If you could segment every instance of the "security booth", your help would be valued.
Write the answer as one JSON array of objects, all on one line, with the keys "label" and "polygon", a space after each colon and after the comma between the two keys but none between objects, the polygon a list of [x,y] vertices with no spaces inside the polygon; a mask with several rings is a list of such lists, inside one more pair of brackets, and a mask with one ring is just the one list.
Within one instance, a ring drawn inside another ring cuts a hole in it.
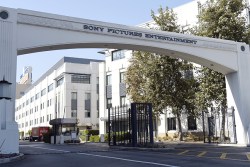
[{"label": "security booth", "polygon": [[49,124],[52,125],[52,130],[51,143],[56,144],[70,143],[74,143],[79,142],[79,138],[77,124],[77,119],[71,118],[58,118],[50,121]]}]

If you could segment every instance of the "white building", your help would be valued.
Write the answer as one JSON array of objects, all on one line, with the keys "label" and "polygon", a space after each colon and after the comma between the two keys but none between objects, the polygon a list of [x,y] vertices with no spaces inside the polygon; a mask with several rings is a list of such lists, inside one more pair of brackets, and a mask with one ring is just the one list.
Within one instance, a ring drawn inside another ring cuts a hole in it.
[{"label": "white building", "polygon": [[[99,67],[100,85],[100,134],[104,134],[107,132],[106,127],[106,123],[108,115],[107,108],[108,105],[116,106],[120,106],[124,104],[130,104],[129,98],[126,94],[126,87],[124,83],[124,73],[129,65],[129,60],[131,57],[133,51],[129,50],[125,50],[109,49],[110,50],[105,50],[99,53],[105,54],[105,62],[101,63]],[[183,29],[196,25],[197,21],[197,17],[199,10],[202,5],[207,0],[193,0],[193,1],[177,7],[172,9],[177,15],[179,23]],[[178,126],[176,118],[170,111],[165,111],[165,115],[163,113],[157,121],[157,129],[156,136],[165,136],[165,134],[172,135],[178,130]],[[202,119],[198,119],[188,116],[188,114],[184,112],[181,117],[182,123],[182,128],[183,132],[196,132],[201,133],[203,130]],[[152,20],[137,26],[141,27],[152,27],[156,26]],[[248,22],[250,21],[249,16],[249,11],[246,11],[246,13],[242,13],[248,18]],[[217,118],[216,122],[220,121],[220,118]],[[217,127],[219,132],[220,127]],[[249,0],[246,1],[249,3]],[[207,122],[204,123],[207,124]]]},{"label": "white building", "polygon": [[96,60],[76,58],[64,57],[58,62],[25,91],[25,94],[20,98],[16,100],[16,105],[15,120],[17,121],[19,129],[20,137],[28,136],[28,131],[32,129],[32,127],[45,126],[49,126],[49,120],[57,118],[74,118],[78,119],[80,129],[98,129],[99,123],[98,119],[99,115],[98,108],[98,91],[99,84],[98,86],[99,79],[98,68],[100,60]]}]

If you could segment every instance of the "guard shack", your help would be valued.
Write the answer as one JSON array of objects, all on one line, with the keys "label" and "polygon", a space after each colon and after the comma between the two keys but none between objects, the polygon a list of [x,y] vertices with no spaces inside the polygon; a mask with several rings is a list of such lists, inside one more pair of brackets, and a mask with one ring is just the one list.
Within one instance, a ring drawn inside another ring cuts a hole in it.
[{"label": "guard shack", "polygon": [[77,120],[72,118],[58,118],[50,121],[49,124],[52,125],[52,130],[51,143],[54,144],[72,143],[79,141],[79,137],[77,127]]}]

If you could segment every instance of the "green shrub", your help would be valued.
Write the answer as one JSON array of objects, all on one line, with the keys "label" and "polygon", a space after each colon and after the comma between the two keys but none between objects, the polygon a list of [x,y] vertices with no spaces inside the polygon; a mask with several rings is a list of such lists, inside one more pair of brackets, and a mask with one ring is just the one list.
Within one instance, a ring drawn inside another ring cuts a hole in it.
[{"label": "green shrub", "polygon": [[108,137],[109,133],[106,133],[104,136],[104,141],[107,142],[108,142],[108,139],[109,135]]},{"label": "green shrub", "polygon": [[[130,132],[117,132],[113,133],[113,131],[110,135],[112,141],[115,136],[117,143],[119,141],[128,140],[132,137],[131,136]],[[108,133],[104,135],[105,142],[108,142],[108,136],[109,134]]]},{"label": "green shrub", "polygon": [[90,142],[99,142],[100,141],[100,137],[97,135],[93,135],[91,136],[90,137]]},{"label": "green shrub", "polygon": [[88,131],[87,135],[99,135],[99,130],[86,130]]},{"label": "green shrub", "polygon": [[82,141],[86,141],[86,137],[85,130],[80,130],[80,132],[79,136]]}]

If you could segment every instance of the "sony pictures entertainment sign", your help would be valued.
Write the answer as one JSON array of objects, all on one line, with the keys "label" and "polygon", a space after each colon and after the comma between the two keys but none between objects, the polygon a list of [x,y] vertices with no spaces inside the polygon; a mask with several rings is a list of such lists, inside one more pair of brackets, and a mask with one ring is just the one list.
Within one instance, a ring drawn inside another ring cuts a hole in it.
[{"label": "sony pictures entertainment sign", "polygon": [[120,36],[133,37],[148,39],[158,40],[172,42],[176,42],[190,44],[196,45],[197,43],[197,41],[195,40],[183,38],[173,37],[165,35],[160,35],[148,33],[141,32],[137,31],[133,31],[121,29],[115,28],[105,27],[92,25],[84,24],[83,27],[84,30],[90,31],[96,33],[100,33],[116,35]]},{"label": "sony pictures entertainment sign", "polygon": [[44,17],[35,16],[24,14],[18,14],[18,22],[24,24],[35,25],[66,30],[80,31],[84,32],[91,33],[106,35],[121,37],[130,38],[134,38],[144,40],[149,40],[159,42],[173,43],[183,45],[191,45],[197,47],[203,47],[207,48],[220,49],[232,51],[237,51],[233,44],[217,42],[208,40],[200,39],[196,37],[193,38],[187,37],[183,34],[177,34],[166,32],[158,31],[150,32],[146,28],[144,32],[143,28],[137,28],[118,25],[120,26],[110,24],[110,26],[105,25],[96,23],[94,24],[88,22],[92,22],[88,20],[80,21],[66,21],[61,19],[57,19]]}]

